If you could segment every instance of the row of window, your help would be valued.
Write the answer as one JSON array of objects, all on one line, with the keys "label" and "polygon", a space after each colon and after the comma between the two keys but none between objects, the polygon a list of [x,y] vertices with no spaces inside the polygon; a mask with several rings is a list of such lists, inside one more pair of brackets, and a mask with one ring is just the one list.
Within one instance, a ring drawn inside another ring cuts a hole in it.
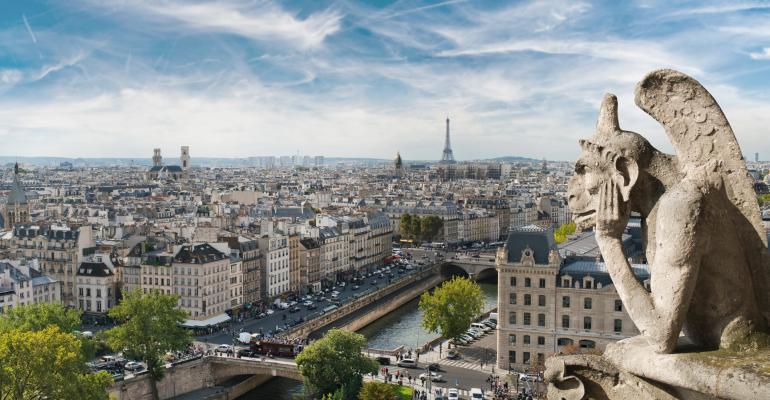
[{"label": "row of window", "polygon": [[[570,296],[562,296],[562,308],[571,308],[571,300]],[[529,294],[524,294],[523,299],[523,305],[528,306],[532,305],[532,296]],[[509,293],[509,302],[512,306],[517,304],[517,293]],[[546,295],[538,295],[538,306],[545,307],[547,302],[546,301]],[[622,312],[622,301],[616,299],[614,302],[614,311],[618,312]],[[584,300],[584,309],[592,309],[592,298],[586,297]]]},{"label": "row of window", "polygon": [[[522,363],[525,364],[531,364],[531,352],[523,352]],[[537,360],[536,365],[543,365],[545,360],[545,353],[536,353]],[[509,351],[509,363],[513,364],[517,362],[516,359],[516,351]]]},{"label": "row of window", "polygon": [[[517,340],[517,335],[515,334],[509,334],[509,344],[516,344]],[[530,335],[523,335],[523,344],[526,345],[530,345],[531,343],[531,339]],[[543,336],[538,336],[537,339],[537,345],[541,346],[545,345],[545,337]]]},{"label": "row of window", "polygon": [[[583,318],[583,330],[592,330],[592,317],[587,316]],[[537,314],[537,325],[540,327],[546,327],[546,314]],[[531,313],[525,312],[523,315],[522,325],[527,326],[531,326]],[[569,329],[571,320],[569,315],[562,315],[562,328]],[[622,332],[622,319],[614,319],[614,332],[618,333]],[[517,312],[509,312],[509,324],[514,325],[518,324],[517,317]],[[524,344],[528,344],[527,340]]]},{"label": "row of window", "polygon": [[[527,326],[531,326],[531,313],[525,312],[523,315],[523,325]],[[509,322],[512,326],[517,324],[517,312],[509,312]],[[538,322],[538,326],[545,327],[546,315],[544,314],[538,314],[537,316]]]},{"label": "row of window", "polygon": [[[526,277],[524,280],[524,287],[532,287],[532,278]],[[546,288],[546,279],[544,278],[539,278],[538,285],[539,288]],[[516,287],[517,285],[517,277],[513,276],[511,277],[510,278],[510,286],[512,287]]]}]

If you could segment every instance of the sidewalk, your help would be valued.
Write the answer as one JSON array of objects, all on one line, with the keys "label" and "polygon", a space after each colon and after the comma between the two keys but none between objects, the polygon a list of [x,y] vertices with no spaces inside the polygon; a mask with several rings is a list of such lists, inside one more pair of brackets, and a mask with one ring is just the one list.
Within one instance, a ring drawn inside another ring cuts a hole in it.
[{"label": "sidewalk", "polygon": [[449,343],[448,341],[444,341],[441,345],[442,349],[439,353],[439,346],[437,345],[427,352],[419,355],[419,362],[432,363],[436,362],[442,365],[453,366],[461,368],[483,372],[492,374],[495,373],[499,374],[508,372],[495,367],[494,363],[485,363],[482,368],[481,363],[473,363],[466,361],[461,358],[456,360],[447,359]]}]

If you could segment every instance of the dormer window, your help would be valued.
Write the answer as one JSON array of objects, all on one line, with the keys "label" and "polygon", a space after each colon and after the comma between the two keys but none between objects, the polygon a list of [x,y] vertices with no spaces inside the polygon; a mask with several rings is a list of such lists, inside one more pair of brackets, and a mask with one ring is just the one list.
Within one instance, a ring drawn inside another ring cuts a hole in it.
[{"label": "dormer window", "polygon": [[570,279],[563,279],[562,282],[562,287],[569,288],[571,286],[571,282]]}]

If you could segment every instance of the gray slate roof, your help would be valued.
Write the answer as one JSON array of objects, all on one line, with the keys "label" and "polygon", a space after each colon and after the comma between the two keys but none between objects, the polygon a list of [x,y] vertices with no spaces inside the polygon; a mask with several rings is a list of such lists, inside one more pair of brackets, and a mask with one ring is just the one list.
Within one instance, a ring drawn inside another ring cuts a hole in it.
[{"label": "gray slate roof", "polygon": [[549,254],[551,250],[557,250],[552,228],[545,228],[534,225],[527,225],[527,226],[516,228],[509,233],[506,245],[508,253],[508,262],[513,263],[517,263],[521,260],[522,252],[528,247],[533,251],[536,264],[547,265],[549,262]]}]

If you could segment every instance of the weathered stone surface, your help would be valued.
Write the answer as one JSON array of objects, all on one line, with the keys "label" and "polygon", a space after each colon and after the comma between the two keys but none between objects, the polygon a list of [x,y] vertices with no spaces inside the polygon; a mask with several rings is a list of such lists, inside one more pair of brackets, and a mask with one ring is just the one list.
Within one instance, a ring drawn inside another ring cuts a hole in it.
[{"label": "weathered stone surface", "polygon": [[[654,387],[666,388],[678,397],[703,398],[714,396],[736,399],[767,392],[767,380],[744,369],[720,369],[701,362],[693,355],[667,355],[676,352],[680,331],[698,351],[726,349],[742,355],[767,347],[770,305],[770,258],[751,179],[734,135],[720,107],[704,87],[687,75],[671,70],[658,70],[647,75],[636,87],[636,104],[663,125],[677,152],[676,156],[663,154],[637,133],[621,130],[618,123],[616,97],[606,94],[601,108],[595,137],[580,142],[583,151],[576,163],[576,172],[568,188],[569,203],[579,226],[595,228],[597,241],[616,289],[641,335],[610,347],[605,358],[619,370],[617,377],[627,373],[655,380]],[[634,276],[620,242],[631,212],[639,213],[643,220],[645,249],[651,273],[650,292]],[[733,379],[714,378],[698,380],[701,373],[733,374]],[[555,372],[548,375],[557,381],[561,377]],[[616,398],[631,398],[616,392]],[[697,377],[686,371],[698,371]]]}]

